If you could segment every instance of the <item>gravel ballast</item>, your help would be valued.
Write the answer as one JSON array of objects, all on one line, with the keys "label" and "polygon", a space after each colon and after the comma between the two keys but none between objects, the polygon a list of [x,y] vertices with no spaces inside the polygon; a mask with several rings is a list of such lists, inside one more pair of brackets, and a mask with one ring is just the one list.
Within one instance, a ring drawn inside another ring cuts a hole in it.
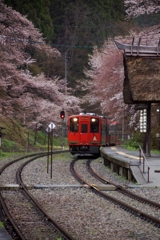
[{"label": "gravel ballast", "polygon": [[[47,188],[30,190],[34,196],[48,212],[53,219],[70,233],[77,240],[94,240],[92,239],[101,240],[132,240],[134,239],[139,240],[156,240],[160,239],[160,229],[122,209],[118,206],[110,202],[95,194],[87,188],[83,187],[59,187],[55,188]],[[66,158],[62,155],[55,155],[53,161],[52,180],[50,177],[50,171],[47,175],[47,159],[44,157],[29,164],[24,170],[22,174],[24,182],[28,185],[77,185],[78,183],[70,173],[70,163],[74,158],[69,154],[65,154]],[[129,185],[130,182],[121,177],[118,176],[103,165],[101,157],[98,159],[92,162],[92,168],[105,178],[117,184]],[[135,188],[131,190],[140,195],[160,203],[160,189],[152,187],[153,188]],[[84,160],[79,161],[76,164],[75,168],[78,173],[92,183],[96,184],[96,183],[100,184],[86,173]],[[160,219],[160,210],[153,210],[153,215]],[[146,212],[147,212],[148,205],[142,205]],[[109,192],[112,194],[116,195],[116,192]],[[7,182],[7,176],[3,181]],[[1,166],[4,162],[2,160],[0,164]],[[141,205],[138,202],[133,204]]]}]

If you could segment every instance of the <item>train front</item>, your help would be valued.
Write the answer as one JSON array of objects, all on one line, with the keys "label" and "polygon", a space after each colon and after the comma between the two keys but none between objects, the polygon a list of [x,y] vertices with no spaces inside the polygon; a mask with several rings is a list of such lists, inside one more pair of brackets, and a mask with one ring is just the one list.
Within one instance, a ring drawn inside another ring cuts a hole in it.
[{"label": "train front", "polygon": [[101,123],[101,118],[98,116],[85,113],[87,114],[74,115],[69,117],[68,122],[68,141],[69,147],[71,154],[79,154],[83,155],[84,154],[99,155],[100,148],[101,142],[101,128],[100,130]]}]

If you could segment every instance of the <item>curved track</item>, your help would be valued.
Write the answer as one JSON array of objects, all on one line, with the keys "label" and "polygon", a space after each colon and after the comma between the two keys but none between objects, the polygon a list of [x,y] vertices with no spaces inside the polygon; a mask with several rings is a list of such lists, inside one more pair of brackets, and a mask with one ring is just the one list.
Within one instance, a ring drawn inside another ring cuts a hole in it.
[{"label": "curved track", "polygon": [[98,180],[103,183],[106,184],[110,184],[115,186],[117,191],[125,195],[138,201],[149,205],[157,208],[160,209],[160,204],[145,198],[136,194],[135,194],[124,187],[116,184],[110,181],[103,178],[98,174],[94,171],[90,164],[92,160],[88,160],[86,164],[87,169],[90,173],[93,176]]},{"label": "curved track", "polygon": [[[10,165],[15,163],[16,162],[26,158],[30,157],[30,159],[21,165],[18,169],[16,175],[17,181],[20,186],[21,190],[19,191],[24,194],[28,198],[32,205],[34,205],[34,206],[43,217],[47,223],[47,225],[54,227],[54,232],[57,232],[59,238],[60,235],[61,239],[64,239],[73,240],[73,237],[66,231],[55,222],[45,211],[38,202],[30,193],[25,185],[22,180],[21,174],[23,169],[29,162],[33,161],[38,158],[47,155],[47,153],[37,153],[39,154],[35,154],[24,156],[21,158],[19,158],[7,164],[2,168],[1,167],[0,173],[1,173]],[[24,237],[14,221],[14,216],[12,217],[9,212],[6,205],[3,196],[2,198],[2,194],[0,194],[1,204],[7,217],[7,218],[11,224],[19,239],[25,240],[26,239],[25,236]],[[64,150],[62,151],[57,151],[52,154],[57,154],[63,152],[69,152]]]},{"label": "curved track", "polygon": [[[123,201],[123,202],[118,199],[117,198],[110,195],[101,191],[94,185],[89,183],[85,180],[79,175],[76,172],[74,168],[75,162],[76,164],[77,159],[72,161],[70,166],[70,170],[72,174],[77,180],[79,183],[83,184],[87,184],[92,191],[110,201],[118,205],[125,210],[126,210],[142,219],[143,219],[153,224],[157,227],[160,227],[160,219],[159,219],[144,212],[130,205]],[[116,186],[117,190],[122,193],[132,198],[142,202],[143,203],[148,204],[157,208],[160,208],[160,204],[157,203],[146,199],[137,195],[126,189],[122,186],[117,185],[102,178],[97,174],[94,172],[89,163],[92,160],[89,160],[86,165],[86,167],[91,174],[99,180],[105,184],[111,184],[115,186]]]}]

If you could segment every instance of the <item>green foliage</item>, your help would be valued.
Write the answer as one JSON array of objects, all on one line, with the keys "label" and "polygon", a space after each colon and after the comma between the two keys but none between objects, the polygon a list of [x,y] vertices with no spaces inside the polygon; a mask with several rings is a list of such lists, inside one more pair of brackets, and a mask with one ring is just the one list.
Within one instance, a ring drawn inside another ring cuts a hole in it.
[{"label": "green foliage", "polygon": [[24,151],[24,147],[18,143],[14,141],[9,140],[5,138],[2,140],[2,148],[6,151],[11,151],[9,150],[16,152],[20,151]]},{"label": "green foliage", "polygon": [[21,152],[5,152],[1,150],[0,151],[0,159],[8,158],[11,157],[11,158],[23,155],[24,153],[25,152],[19,153]]},{"label": "green foliage", "polygon": [[126,148],[132,150],[138,149],[139,148],[138,143],[135,139],[132,139],[128,140],[121,144]]},{"label": "green foliage", "polygon": [[100,47],[108,37],[113,37],[118,34],[128,31],[127,27],[123,25],[125,15],[124,12],[124,0],[115,1],[111,0],[103,0],[99,1],[93,0],[86,1],[84,0],[80,1],[66,0],[34,0],[36,1],[28,0],[3,0],[7,5],[11,6],[32,21],[35,27],[37,27],[43,34],[43,35],[52,46],[56,47],[62,54],[62,59],[54,59],[49,56],[44,55],[44,53],[34,51],[32,47],[30,49],[26,49],[37,62],[28,67],[32,74],[36,75],[43,71],[47,77],[58,76],[64,78],[65,74],[64,64],[64,53],[68,52],[67,65],[67,81],[68,87],[72,87],[74,96],[83,97],[86,93],[80,85],[77,91],[78,80],[82,79],[87,81],[84,75],[84,67],[88,68],[88,56],[92,51],[92,49],[95,44]]},{"label": "green foliage", "polygon": [[[124,9],[124,1],[122,0],[117,1],[109,0],[100,0],[102,1],[92,0],[87,1],[83,0],[82,1],[64,0],[60,1],[58,0],[51,0],[50,12],[53,22],[54,30],[55,36],[54,34],[53,42],[54,46],[58,48],[60,52],[64,53],[67,52],[67,85],[73,89],[73,94],[79,97],[83,97],[86,93],[86,91],[83,91],[80,86],[76,89],[77,85],[79,85],[78,80],[82,79],[86,81],[84,74],[84,67],[88,68],[88,57],[92,52],[93,46],[96,45],[99,47],[103,46],[104,41],[108,39],[109,37],[113,37],[121,32],[126,33],[128,29],[125,24],[123,28],[124,16],[125,18]],[[64,77],[64,58],[62,67],[60,71],[60,76]]]},{"label": "green foliage", "polygon": [[[39,130],[39,131],[28,129],[20,123],[14,119],[10,119],[3,116],[0,116],[0,126],[5,128],[2,132],[6,134],[2,137],[2,143],[0,149],[0,155],[4,157],[5,157],[5,152],[10,152],[14,153],[19,152],[29,152],[42,150],[47,151],[48,147],[48,134],[45,132]],[[62,145],[64,145],[64,147],[68,149],[68,143],[67,138],[63,138],[60,136],[58,137],[53,137],[53,149],[62,149]]]},{"label": "green foliage", "polygon": [[136,25],[142,28],[148,27],[152,27],[151,26],[159,24],[160,20],[160,14],[158,13],[154,13],[149,15],[148,14],[144,14],[136,18],[133,18],[131,22],[135,25]]},{"label": "green foliage", "polygon": [[94,44],[101,45],[104,40],[108,38],[112,30],[110,27],[110,23],[115,20],[118,21],[124,21],[125,14],[124,13],[124,0],[115,1],[111,0],[93,1],[85,1],[83,0],[79,2],[75,3],[75,1],[68,0],[68,1],[51,0],[51,5],[50,9],[51,17],[53,21],[54,31],[55,29],[55,35],[54,42],[58,44],[57,41],[61,40],[61,43],[66,44],[64,45],[70,44],[69,45],[73,44],[84,46],[92,45]]},{"label": "green foliage", "polygon": [[122,145],[126,148],[131,150],[135,150],[139,148],[139,145],[143,146],[144,138],[144,134],[139,132],[135,132],[132,137],[132,138],[123,142]]},{"label": "green foliage", "polygon": [[0,221],[0,227],[4,228],[4,226],[3,222]]},{"label": "green foliage", "polygon": [[[4,0],[5,3],[24,15],[33,22],[34,26],[38,28],[46,39],[52,46],[57,48],[62,54],[62,59],[57,59],[46,55],[40,51],[33,50],[34,48],[30,45],[30,49],[26,49],[27,53],[30,53],[32,58],[36,59],[36,63],[29,66],[28,67],[32,74],[36,75],[43,71],[46,77],[60,76],[64,79],[66,69],[67,74],[67,84],[71,89],[71,94],[81,98],[88,92],[84,91],[83,84],[79,85],[79,81],[89,81],[85,77],[84,72],[84,68],[88,68],[88,57],[92,52],[93,46],[97,45],[98,47],[102,46],[105,40],[116,35],[124,34],[128,32],[127,24],[124,20],[125,16],[124,7],[124,0],[112,1],[114,0],[100,0],[102,1],[92,0],[87,1],[83,0],[82,1],[66,0],[34,0],[36,1],[28,0]],[[65,67],[65,60],[64,56],[67,51],[67,70]]]},{"label": "green foliage", "polygon": [[[133,134],[132,138],[128,140],[123,142],[122,145],[126,148],[132,150],[136,150],[139,148],[139,144],[142,148],[143,149],[145,149],[146,139],[146,134],[144,133],[142,133],[138,131]],[[153,128],[150,134],[150,146],[151,150],[155,152],[155,153],[159,153],[160,149],[160,142],[159,138],[156,137],[156,130]]]},{"label": "green foliage", "polygon": [[60,57],[55,57],[52,55],[47,54],[42,50],[34,48],[34,46],[32,45],[26,47],[26,52],[28,52],[34,60],[35,59],[36,59],[36,63],[32,64],[29,65],[28,68],[34,76],[35,75],[39,74],[42,72],[44,73],[46,77],[52,77],[56,75],[62,75],[62,65],[64,69],[64,63],[63,59],[60,59]]},{"label": "green foliage", "polygon": [[[48,147],[48,137],[46,133],[39,131],[37,133],[36,143],[35,140],[35,132],[30,130],[29,133],[28,151],[35,151],[42,150],[47,151]],[[2,144],[0,156],[3,157],[8,156],[8,152],[25,152],[26,150],[26,146],[28,139],[26,134],[26,138],[24,144],[23,144],[20,142],[19,142],[8,140],[5,136],[2,140]],[[68,148],[68,142],[66,137],[63,141],[61,137],[57,137],[59,138],[53,138],[53,149],[62,149],[62,140],[64,143],[64,147],[67,148]],[[49,143],[49,147],[51,150],[51,147]],[[9,137],[8,135],[7,137]]]},{"label": "green foliage", "polygon": [[4,0],[4,3],[11,7],[15,10],[21,13],[22,15],[27,16],[28,19],[33,22],[34,26],[39,29],[42,34],[43,32],[43,36],[46,38],[47,42],[50,42],[53,37],[54,33],[53,30],[53,26],[52,21],[50,15],[50,0],[33,0],[35,1],[29,0]]},{"label": "green foliage", "polygon": [[41,71],[40,67],[36,64],[30,64],[28,67],[29,71],[31,72],[33,76],[35,76],[41,73]]}]

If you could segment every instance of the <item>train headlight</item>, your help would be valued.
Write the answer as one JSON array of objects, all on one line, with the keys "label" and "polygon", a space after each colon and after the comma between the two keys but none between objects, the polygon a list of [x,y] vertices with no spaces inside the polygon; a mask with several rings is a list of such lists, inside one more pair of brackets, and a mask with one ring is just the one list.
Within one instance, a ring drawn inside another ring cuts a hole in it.
[{"label": "train headlight", "polygon": [[73,118],[73,121],[76,122],[78,121],[78,118]]},{"label": "train headlight", "polygon": [[91,121],[94,122],[97,120],[94,118],[92,118]]}]

